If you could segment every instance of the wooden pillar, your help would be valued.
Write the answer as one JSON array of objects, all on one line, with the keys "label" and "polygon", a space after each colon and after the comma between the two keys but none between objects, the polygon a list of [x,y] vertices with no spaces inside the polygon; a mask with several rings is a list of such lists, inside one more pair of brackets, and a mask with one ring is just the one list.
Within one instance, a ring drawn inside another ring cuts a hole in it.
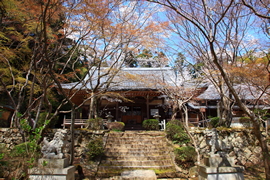
[{"label": "wooden pillar", "polygon": [[116,120],[119,121],[119,102],[117,102],[116,105]]},{"label": "wooden pillar", "polygon": [[199,116],[197,112],[196,116],[197,114],[197,125],[199,128]]},{"label": "wooden pillar", "polygon": [[149,113],[149,96],[148,94],[146,100],[147,98],[147,119],[150,119],[149,116],[150,118]]}]

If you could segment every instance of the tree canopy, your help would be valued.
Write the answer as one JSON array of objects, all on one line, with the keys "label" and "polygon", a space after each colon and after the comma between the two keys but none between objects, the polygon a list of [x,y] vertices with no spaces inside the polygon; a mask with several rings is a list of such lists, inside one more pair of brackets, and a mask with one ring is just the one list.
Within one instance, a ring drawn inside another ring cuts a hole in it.
[{"label": "tree canopy", "polygon": [[[269,1],[223,0],[210,1],[180,0],[159,0],[137,1],[105,0],[95,1],[83,0],[79,1],[67,0],[47,0],[43,1],[25,0],[1,0],[0,5],[0,92],[2,96],[2,103],[8,102],[15,110],[12,119],[11,126],[20,127],[21,119],[27,119],[29,123],[33,121],[33,130],[35,129],[41,112],[48,112],[46,118],[50,121],[61,112],[70,112],[74,114],[85,102],[91,99],[93,103],[113,85],[113,80],[122,67],[162,67],[170,64],[178,71],[182,73],[188,66],[196,79],[196,72],[205,77],[214,85],[221,97],[220,124],[229,126],[232,119],[232,108],[235,103],[247,114],[254,125],[255,133],[265,154],[266,177],[270,179],[270,168],[269,153],[264,138],[260,132],[260,124],[255,112],[247,107],[235,90],[234,85],[239,83],[255,87],[263,92],[255,103],[258,103],[263,94],[268,95],[269,89],[270,60],[269,53],[269,25]],[[72,98],[82,90],[87,92],[86,98],[81,102],[73,103]],[[186,100],[182,100],[183,104],[179,107],[185,108]],[[70,86],[69,90],[63,88],[63,84]],[[229,88],[229,94],[225,93],[225,88]],[[94,110],[94,103],[90,109]],[[44,123],[44,128],[48,125]],[[106,81],[102,80],[106,77]]]}]

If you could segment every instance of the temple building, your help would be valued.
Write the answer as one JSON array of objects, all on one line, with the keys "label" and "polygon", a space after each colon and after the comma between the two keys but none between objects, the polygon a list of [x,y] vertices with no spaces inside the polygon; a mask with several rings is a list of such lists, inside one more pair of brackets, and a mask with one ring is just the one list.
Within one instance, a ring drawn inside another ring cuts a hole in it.
[{"label": "temple building", "polygon": [[[172,67],[163,67],[161,68],[122,68],[106,91],[107,92],[100,95],[96,106],[98,109],[98,117],[105,118],[109,112],[114,118],[114,120],[121,121],[128,125],[142,124],[143,120],[152,118],[157,113],[161,116],[160,119],[170,119],[172,114],[172,110],[167,103],[167,96],[162,93],[162,85],[173,85],[178,80]],[[88,96],[87,92],[82,87],[80,91],[71,100],[78,105]],[[91,101],[89,99],[82,107],[81,118],[87,119],[89,115],[89,111]],[[64,89],[69,89],[75,83],[62,85]],[[85,88],[90,88],[90,85],[86,84]],[[106,81],[105,77],[100,81]],[[96,79],[94,74],[92,79]],[[80,118],[79,114],[76,118]]]},{"label": "temple building", "polygon": [[[188,79],[183,80],[183,76],[177,76],[173,68],[169,67],[143,68],[123,68],[110,80],[106,75],[102,76],[102,73],[94,72],[91,77],[87,76],[83,84],[75,86],[75,83],[63,84],[63,89],[70,90],[73,86],[75,87],[73,91],[77,91],[72,100],[75,104],[79,105],[89,97],[94,88],[98,83],[103,85],[96,89],[96,100],[95,105],[97,116],[105,119],[108,114],[112,115],[114,120],[124,122],[126,126],[133,126],[137,125],[141,126],[142,122],[146,119],[152,119],[156,113],[160,115],[160,119],[168,121],[171,119],[173,112],[169,97],[163,92],[163,88],[167,88],[169,86],[176,87],[181,87],[191,90],[194,85],[191,79],[187,80]],[[209,116],[213,117],[218,116],[218,102],[220,101],[220,97],[214,86],[208,82],[197,85],[192,99],[187,103],[188,111],[188,121],[196,126],[201,125]],[[251,105],[257,97],[256,89],[251,90],[246,86],[240,86],[237,88],[242,99]],[[92,100],[88,99],[77,114],[76,119],[88,119]],[[235,103],[233,110],[234,119],[240,118],[243,114],[239,107]],[[181,118],[181,113],[178,113],[176,118]],[[109,80],[110,86],[105,86]],[[261,105],[260,108],[265,108],[265,105]]]}]

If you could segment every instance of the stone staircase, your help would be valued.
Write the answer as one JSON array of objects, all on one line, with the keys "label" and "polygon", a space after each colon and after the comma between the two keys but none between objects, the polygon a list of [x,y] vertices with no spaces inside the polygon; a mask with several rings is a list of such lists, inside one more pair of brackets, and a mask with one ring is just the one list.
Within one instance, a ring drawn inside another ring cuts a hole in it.
[{"label": "stone staircase", "polygon": [[172,148],[168,144],[164,132],[130,131],[124,132],[112,132],[108,134],[106,143],[105,148],[105,154],[100,163],[97,174],[98,177],[107,178],[109,177],[120,176],[123,171],[130,170],[149,170],[147,169],[154,170],[158,178],[165,177],[175,177],[176,173],[175,167],[173,161],[171,157]]},{"label": "stone staircase", "polygon": [[125,131],[136,130],[144,130],[144,127],[143,129],[142,124],[125,124]]}]

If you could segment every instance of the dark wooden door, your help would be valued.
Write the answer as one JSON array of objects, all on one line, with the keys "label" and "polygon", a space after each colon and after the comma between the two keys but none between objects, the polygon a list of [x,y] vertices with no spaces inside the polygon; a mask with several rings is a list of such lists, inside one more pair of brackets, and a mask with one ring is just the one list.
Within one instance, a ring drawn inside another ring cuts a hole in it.
[{"label": "dark wooden door", "polygon": [[126,111],[123,115],[122,117],[122,121],[126,124],[141,124],[142,122],[142,116],[141,107],[139,106],[128,106],[128,110],[127,108]]}]

